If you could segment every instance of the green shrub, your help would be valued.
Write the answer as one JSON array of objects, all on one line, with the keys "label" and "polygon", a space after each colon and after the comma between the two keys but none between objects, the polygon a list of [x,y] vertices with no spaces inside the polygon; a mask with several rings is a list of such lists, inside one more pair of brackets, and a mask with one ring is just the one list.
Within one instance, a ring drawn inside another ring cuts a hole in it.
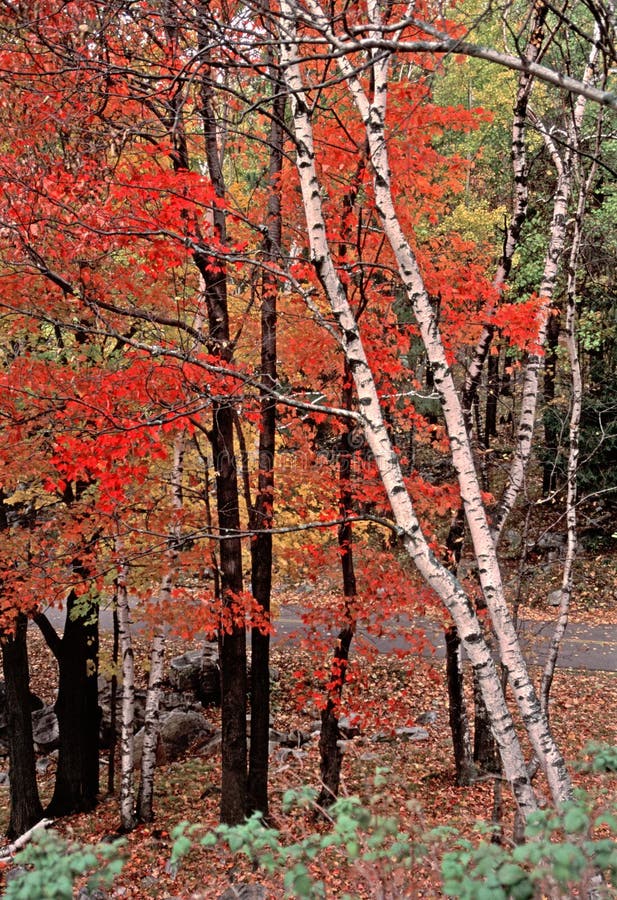
[{"label": "green shrub", "polygon": [[3,897],[9,900],[73,900],[75,880],[91,872],[86,883],[89,890],[110,885],[122,869],[124,862],[120,855],[120,848],[124,841],[117,841],[112,844],[84,845],[67,842],[53,830],[40,829],[33,836],[29,844],[15,856],[14,864],[28,868],[9,879]]},{"label": "green shrub", "polygon": [[[403,829],[397,816],[378,813],[378,799],[365,802],[356,797],[339,798],[329,809],[330,829],[309,832],[295,842],[284,845],[280,831],[264,826],[257,814],[238,827],[221,826],[198,838],[199,826],[181,825],[173,832],[174,844],[172,862],[176,865],[197,841],[201,846],[247,857],[256,869],[283,876],[286,896],[313,900],[327,896],[324,874],[342,862],[348,867],[348,880],[364,895],[395,898],[414,895],[414,868],[431,848],[441,851],[441,878],[443,895],[464,900],[527,900],[549,897],[553,900],[575,896],[617,896],[617,810],[614,791],[606,791],[607,803],[594,801],[583,791],[559,810],[539,810],[527,822],[524,845],[500,847],[491,840],[492,827],[479,822],[477,840],[459,838],[454,829],[445,827],[422,832],[419,828],[410,834]],[[617,748],[592,745],[587,749],[588,760],[581,765],[596,773],[617,771]],[[307,791],[285,793],[284,806],[314,807],[314,795]],[[374,795],[378,798],[388,777],[378,772]],[[345,893],[340,900],[359,896]]]}]

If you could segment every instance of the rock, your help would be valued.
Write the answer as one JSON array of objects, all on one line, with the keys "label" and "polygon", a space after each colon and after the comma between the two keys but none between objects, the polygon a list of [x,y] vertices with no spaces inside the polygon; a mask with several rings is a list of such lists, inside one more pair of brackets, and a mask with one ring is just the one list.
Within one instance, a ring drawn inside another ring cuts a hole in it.
[{"label": "rock", "polygon": [[560,606],[562,598],[562,589],[558,589],[552,591],[548,594],[547,601],[550,606],[556,607]]},{"label": "rock", "polygon": [[193,691],[195,689],[196,681],[201,669],[204,652],[202,649],[188,650],[183,654],[172,659],[170,663],[169,672],[169,681],[174,690],[181,693]]},{"label": "rock", "polygon": [[[214,734],[212,727],[199,712],[192,710],[182,710],[177,709],[161,714],[159,738],[157,749],[157,764],[163,764],[172,762],[184,754],[188,748],[197,743],[205,744],[213,738]],[[135,765],[140,765],[143,746],[144,728],[135,735]]]},{"label": "rock", "polygon": [[522,538],[521,534],[518,530],[513,528],[509,528],[504,531],[504,536],[508,542],[512,550],[515,551],[519,550],[522,544]]},{"label": "rock", "polygon": [[215,752],[219,752],[220,750],[222,739],[222,734],[220,729],[216,729],[213,734],[211,738],[207,741],[203,747],[202,752],[205,755],[209,753]]},{"label": "rock", "polygon": [[[98,685],[98,694],[100,713],[100,722],[99,733],[100,745],[102,749],[110,749],[112,736],[111,727],[111,681],[107,681],[103,676],[99,676]],[[134,716],[134,727],[135,733],[144,726],[145,712],[146,690],[136,689],[135,693]],[[117,736],[120,732],[121,722],[122,689],[119,685],[116,697],[116,724]]]},{"label": "rock", "polygon": [[340,735],[346,739],[351,739],[361,734],[358,722],[358,718],[354,714],[349,716],[341,716],[338,723]]},{"label": "rock", "polygon": [[275,760],[278,762],[286,762],[291,759],[302,760],[306,758],[306,752],[297,748],[281,747],[275,752]]},{"label": "rock", "polygon": [[311,741],[311,735],[296,729],[289,733],[278,732],[274,729],[270,729],[269,738],[271,749],[277,745],[282,747],[291,748],[298,748]]},{"label": "rock", "polygon": [[[99,705],[101,712],[101,720],[99,736],[101,748],[108,749],[111,745],[111,685],[103,679],[99,679]],[[198,711],[200,705],[196,700],[193,692],[187,693],[180,693],[168,690],[162,692],[160,700],[160,716],[175,709],[185,711]],[[146,690],[135,690],[134,728],[136,733],[142,729],[145,723]],[[121,715],[122,693],[119,689],[117,697],[116,722],[117,736],[119,737],[121,725]]]},{"label": "rock", "polygon": [[33,737],[35,748],[38,752],[47,753],[58,748],[59,744],[59,731],[57,718],[54,709],[50,706],[46,706],[39,710],[35,710],[32,714]]},{"label": "rock", "polygon": [[[0,680],[0,738],[5,739],[7,735],[6,698],[6,689],[4,680]],[[30,691],[30,710],[33,711],[42,709],[44,705],[43,701],[35,694]],[[3,752],[0,749],[0,754]]]},{"label": "rock", "polygon": [[26,875],[28,871],[25,867],[21,866],[13,866],[4,870],[5,885],[12,881]]},{"label": "rock", "polygon": [[244,883],[230,886],[223,894],[219,895],[218,900],[268,900],[268,895],[266,889],[263,885]]},{"label": "rock", "polygon": [[218,648],[212,645],[208,645],[202,649],[191,650],[171,660],[169,672],[169,682],[178,693],[190,693],[204,706],[220,704],[220,670],[218,660]]},{"label": "rock", "polygon": [[371,741],[375,743],[390,743],[394,741],[396,736],[391,733],[381,732],[377,732],[371,737]]},{"label": "rock", "polygon": [[6,786],[8,787],[10,783],[9,780],[9,773],[4,771],[0,771],[0,786]]},{"label": "rock", "polygon": [[542,534],[535,545],[532,549],[539,553],[543,553],[548,554],[549,558],[554,559],[558,557],[564,550],[567,542],[567,535],[563,533],[546,532]]},{"label": "rock", "polygon": [[428,725],[433,724],[437,721],[438,713],[432,709],[431,711],[427,711],[420,714],[416,717],[416,723],[419,725]]},{"label": "rock", "polygon": [[426,740],[430,737],[428,733],[424,728],[414,727],[404,727],[396,728],[395,732],[397,737],[407,741],[417,741]]}]

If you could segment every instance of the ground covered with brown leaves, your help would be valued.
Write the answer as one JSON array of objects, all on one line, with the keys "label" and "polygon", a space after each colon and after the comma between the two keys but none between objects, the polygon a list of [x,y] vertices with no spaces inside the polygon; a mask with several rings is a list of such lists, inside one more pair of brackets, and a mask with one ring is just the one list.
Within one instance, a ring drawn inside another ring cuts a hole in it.
[{"label": "ground covered with brown leaves", "polygon": [[[403,659],[379,657],[364,665],[346,695],[346,708],[361,718],[361,734],[346,743],[343,771],[343,792],[360,796],[366,805],[398,817],[405,832],[420,835],[436,825],[450,825],[465,835],[472,835],[479,820],[490,819],[493,802],[493,783],[490,779],[464,789],[455,786],[442,663],[415,657]],[[119,898],[216,898],[232,883],[251,879],[268,885],[272,899],[284,896],[281,880],[266,878],[242,859],[221,851],[198,848],[187,856],[175,874],[169,870],[172,828],[185,819],[211,829],[217,824],[219,797],[219,762],[215,750],[206,755],[196,753],[156,771],[156,823],[139,827],[126,839],[127,862],[110,895]],[[559,670],[552,692],[551,712],[554,729],[568,759],[574,759],[590,740],[617,744],[617,674]],[[273,757],[271,775],[271,821],[290,842],[327,825],[308,811],[283,812],[281,798],[288,789],[317,784],[319,768],[317,740],[313,739],[304,750]],[[307,701],[300,673],[310,662],[292,642],[275,649],[273,663],[280,673],[273,692],[274,727],[281,731],[311,731],[318,715],[312,701]],[[380,874],[370,867],[330,855],[315,863],[316,874],[327,882],[328,897],[339,898],[347,891],[358,897],[378,896],[374,880]],[[69,837],[92,843],[115,834],[119,822],[117,797],[106,797],[92,814],[76,816],[55,823],[60,832]],[[396,897],[438,897],[439,847],[434,847]],[[32,634],[33,688],[47,699],[54,680],[49,657],[39,638]],[[427,741],[407,741],[396,735],[395,728],[412,725],[421,713],[431,713]],[[49,798],[53,785],[53,765],[41,777],[42,798]],[[6,826],[8,790],[1,787],[1,826]],[[511,809],[507,795],[504,799],[505,832],[510,829]],[[574,775],[578,782],[593,788],[593,777]],[[388,773],[376,790],[375,777]],[[205,713],[216,722],[216,710]]]}]

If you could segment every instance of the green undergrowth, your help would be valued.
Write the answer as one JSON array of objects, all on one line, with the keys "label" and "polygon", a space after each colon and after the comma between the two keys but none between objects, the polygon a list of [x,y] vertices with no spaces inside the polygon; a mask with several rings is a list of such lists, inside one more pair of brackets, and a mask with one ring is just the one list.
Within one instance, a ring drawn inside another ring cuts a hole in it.
[{"label": "green undergrowth", "polygon": [[[426,829],[418,803],[408,800],[406,810],[397,812],[383,803],[393,776],[386,768],[376,772],[371,798],[341,797],[326,809],[318,805],[313,789],[287,790],[283,797],[283,814],[305,822],[302,833],[281,832],[255,815],[239,826],[220,825],[210,830],[197,823],[182,822],[172,830],[171,852],[166,869],[175,876],[191,854],[199,851],[203,870],[224,860],[232,871],[239,858],[245,859],[256,880],[281,882],[285,897],[315,899],[333,897],[345,900],[370,897],[409,898],[423,895],[418,885],[439,882],[443,896],[468,900],[530,900],[547,897],[557,900],[578,896],[617,897],[617,796],[616,791],[617,747],[589,744],[577,768],[597,778],[595,794],[580,790],[561,810],[539,810],[528,819],[524,843],[497,842],[493,827],[479,822],[474,835],[463,837],[452,825]],[[76,883],[108,888],[123,869],[125,842],[86,845],[67,840],[54,832],[41,829],[14,859],[16,868],[2,895],[10,900],[36,899],[71,900]]]}]

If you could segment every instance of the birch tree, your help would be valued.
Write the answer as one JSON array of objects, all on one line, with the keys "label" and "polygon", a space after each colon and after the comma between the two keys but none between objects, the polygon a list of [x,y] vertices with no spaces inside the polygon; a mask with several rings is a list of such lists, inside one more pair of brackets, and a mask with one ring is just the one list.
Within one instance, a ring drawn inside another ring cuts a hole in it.
[{"label": "birch tree", "polygon": [[[154,773],[156,764],[156,753],[159,735],[159,715],[164,676],[166,630],[164,622],[157,622],[154,627],[150,650],[150,668],[146,695],[140,781],[137,799],[137,816],[140,822],[149,822],[153,820]],[[181,538],[179,518],[183,505],[182,479],[184,470],[185,436],[184,432],[179,432],[174,438],[171,482],[172,506],[177,519],[172,522],[169,538],[169,549],[167,555],[168,570],[164,572],[159,589],[159,599],[163,609],[170,602],[178,561],[178,549]]]},{"label": "birch tree", "polygon": [[421,530],[384,422],[373,375],[364,350],[361,334],[338,275],[328,241],[313,136],[310,102],[303,74],[299,23],[310,26],[328,45],[365,126],[373,175],[373,187],[377,213],[398,265],[400,281],[412,306],[440,397],[467,522],[484,595],[499,644],[500,658],[508,673],[509,684],[523,718],[531,742],[549,783],[554,802],[559,805],[571,795],[570,779],[535,692],[506,603],[496,550],[474,463],[462,407],[432,307],[408,236],[404,233],[396,212],[391,188],[386,121],[386,109],[392,52],[387,46],[399,46],[402,29],[393,32],[384,19],[380,5],[369,1],[366,27],[376,39],[376,47],[368,47],[363,65],[371,71],[368,91],[348,54],[347,39],[340,37],[319,5],[310,1],[304,6],[290,0],[282,6],[281,37],[285,72],[292,103],[297,168],[301,186],[311,257],[340,330],[341,344],[354,379],[364,436],[375,458],[405,548],[427,582],[435,589],[452,615],[480,684],[506,774],[524,817],[537,805],[497,672],[471,602],[454,575],[435,559]]}]

